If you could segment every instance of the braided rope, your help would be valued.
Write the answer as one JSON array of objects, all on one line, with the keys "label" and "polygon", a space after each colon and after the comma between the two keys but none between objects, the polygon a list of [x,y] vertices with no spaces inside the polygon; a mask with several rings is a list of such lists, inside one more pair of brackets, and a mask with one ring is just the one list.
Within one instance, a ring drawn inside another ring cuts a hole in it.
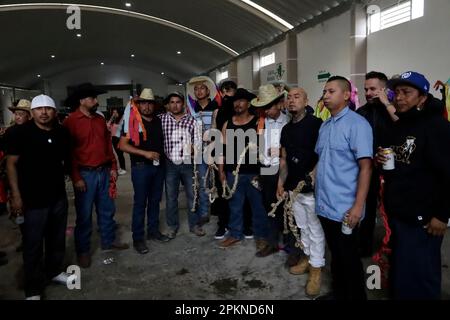
[{"label": "braided rope", "polygon": [[246,147],[241,154],[237,164],[236,168],[232,173],[235,177],[233,185],[231,189],[229,187],[225,179],[223,186],[223,190],[222,197],[227,200],[231,199],[236,191],[239,179],[239,174],[240,168],[247,152],[252,148],[253,148],[255,144],[249,143]]},{"label": "braided rope", "polygon": [[[214,164],[210,164],[212,165],[209,165],[204,178],[204,187],[205,191],[208,195],[210,204],[214,203],[217,198],[219,198],[217,187],[215,185],[215,170],[219,171],[218,170],[218,167]],[[208,184],[209,181],[209,186]]]},{"label": "braided rope", "polygon": [[193,201],[192,205],[191,212],[195,212],[197,209],[198,202],[199,198],[199,184],[198,180],[199,178],[199,172],[197,169],[196,158],[198,150],[197,151],[198,146],[194,146],[194,152],[193,171],[193,185],[192,183],[193,191]]}]

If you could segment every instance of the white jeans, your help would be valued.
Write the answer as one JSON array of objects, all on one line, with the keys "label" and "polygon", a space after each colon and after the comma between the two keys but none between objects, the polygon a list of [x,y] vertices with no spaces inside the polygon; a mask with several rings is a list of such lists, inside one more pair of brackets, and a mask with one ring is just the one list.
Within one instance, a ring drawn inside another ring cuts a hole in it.
[{"label": "white jeans", "polygon": [[[315,211],[315,199],[313,193],[308,193],[306,194],[299,194],[293,204],[293,211],[297,226],[301,229],[301,241],[304,248],[303,250],[305,254],[309,256],[309,262],[312,267],[317,268],[323,267],[325,264],[325,236],[321,224]],[[293,195],[291,191],[289,195]]]}]

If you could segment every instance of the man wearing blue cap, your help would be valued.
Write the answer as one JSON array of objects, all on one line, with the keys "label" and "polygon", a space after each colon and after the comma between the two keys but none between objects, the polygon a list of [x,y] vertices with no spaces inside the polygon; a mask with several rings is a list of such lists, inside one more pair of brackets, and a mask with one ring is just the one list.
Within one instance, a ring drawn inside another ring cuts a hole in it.
[{"label": "man wearing blue cap", "polygon": [[[383,171],[385,182],[384,204],[392,233],[390,245],[392,249],[390,279],[391,294],[394,299],[439,299],[441,294],[441,246],[450,215],[450,200],[442,193],[450,188],[450,128],[450,124],[429,104],[429,81],[421,74],[410,71],[402,74],[400,78],[389,81],[387,86],[395,92],[394,103],[399,120],[393,125],[391,129],[380,141],[379,147],[392,148],[395,154],[395,169]],[[386,161],[380,149],[377,156],[377,162],[381,164]]]}]

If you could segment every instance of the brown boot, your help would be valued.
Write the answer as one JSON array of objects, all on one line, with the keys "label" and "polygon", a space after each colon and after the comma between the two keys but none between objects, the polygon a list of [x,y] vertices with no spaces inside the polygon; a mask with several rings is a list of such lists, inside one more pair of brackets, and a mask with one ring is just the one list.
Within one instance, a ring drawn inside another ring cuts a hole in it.
[{"label": "brown boot", "polygon": [[260,239],[258,239],[255,241],[257,253],[258,252],[262,250],[267,246],[268,246],[268,242],[264,240]]},{"label": "brown boot", "polygon": [[307,256],[303,256],[298,263],[298,264],[290,268],[289,267],[289,272],[294,275],[301,275],[306,273],[307,272],[308,272],[310,266],[309,263],[309,257]]},{"label": "brown boot", "polygon": [[321,284],[321,268],[315,268],[311,266],[310,265],[309,272],[309,276],[306,287],[306,294],[309,296],[316,296],[320,294]]}]

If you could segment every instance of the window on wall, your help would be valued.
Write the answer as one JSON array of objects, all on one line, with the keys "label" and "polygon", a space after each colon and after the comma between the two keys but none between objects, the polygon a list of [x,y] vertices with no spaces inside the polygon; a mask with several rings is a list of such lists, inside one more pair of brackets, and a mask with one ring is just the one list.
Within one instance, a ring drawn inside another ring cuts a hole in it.
[{"label": "window on wall", "polygon": [[273,52],[269,54],[261,57],[261,68],[275,63],[275,52]]},{"label": "window on wall", "polygon": [[368,33],[372,33],[395,26],[424,16],[424,0],[410,0],[408,1],[401,1],[397,4],[393,6],[386,8],[382,10],[376,11],[368,16],[368,24],[369,28]]},{"label": "window on wall", "polygon": [[228,71],[223,71],[225,72],[219,72],[217,75],[217,77],[216,82],[218,83],[225,79],[226,79],[230,76],[229,75]]}]

